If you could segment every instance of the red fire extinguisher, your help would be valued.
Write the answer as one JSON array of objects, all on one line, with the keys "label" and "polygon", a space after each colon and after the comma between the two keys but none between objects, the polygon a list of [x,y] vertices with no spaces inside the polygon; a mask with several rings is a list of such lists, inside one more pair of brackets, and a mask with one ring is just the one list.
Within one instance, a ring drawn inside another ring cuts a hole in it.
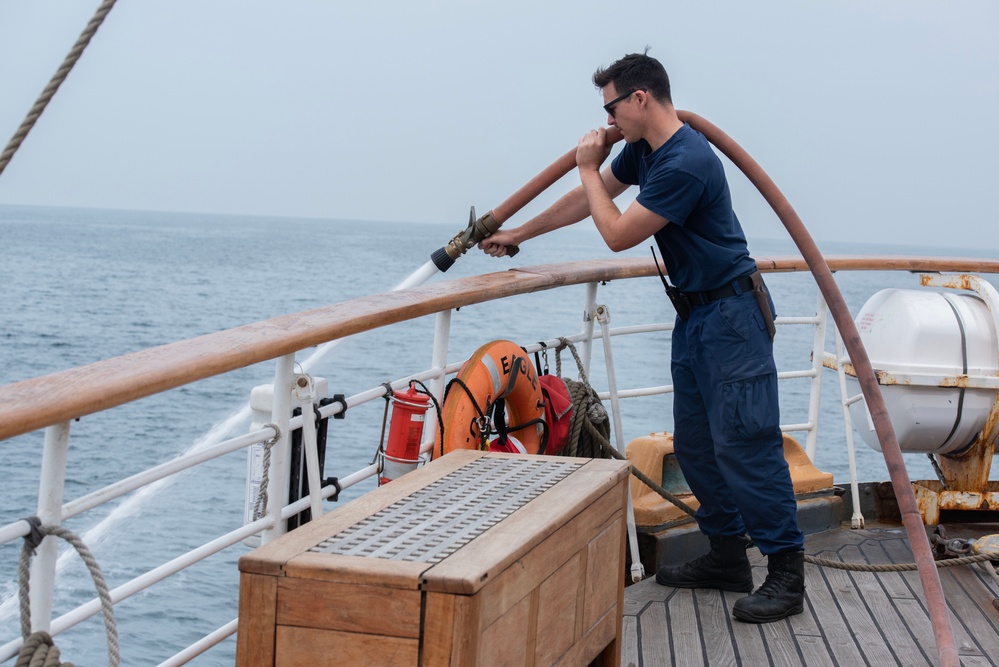
[{"label": "red fire extinguisher", "polygon": [[384,450],[382,470],[379,480],[379,485],[383,485],[416,468],[419,461],[419,453],[425,419],[425,414],[429,407],[430,401],[429,395],[417,391],[414,383],[410,383],[408,390],[404,392],[399,390],[394,391],[391,398],[392,413],[388,437]]}]

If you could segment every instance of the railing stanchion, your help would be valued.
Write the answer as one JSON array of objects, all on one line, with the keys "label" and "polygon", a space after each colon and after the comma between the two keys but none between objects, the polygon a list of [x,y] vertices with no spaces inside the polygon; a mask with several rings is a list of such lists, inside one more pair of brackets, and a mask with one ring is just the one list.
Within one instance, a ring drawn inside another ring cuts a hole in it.
[{"label": "railing stanchion", "polygon": [[316,389],[314,380],[310,375],[304,374],[298,377],[293,393],[301,411],[302,419],[302,457],[305,462],[309,491],[311,520],[316,520],[321,517],[323,512],[322,483],[318,447],[318,426],[314,411],[316,403]]},{"label": "railing stanchion", "polygon": [[[431,368],[435,374],[427,383],[431,392],[437,400],[439,404],[443,404],[443,396],[446,383],[446,371],[452,313],[451,309],[438,312],[435,321],[435,330],[432,353]],[[421,445],[421,454],[430,451],[434,444],[438,426],[438,420],[437,407],[432,404],[427,414],[427,420],[424,430],[424,441]]]},{"label": "railing stanchion", "polygon": [[[43,449],[40,477],[37,515],[43,525],[61,525],[70,425],[69,421],[57,423],[46,428]],[[30,601],[32,632],[41,630],[49,631],[51,626],[57,555],[58,539],[49,535],[43,539],[31,564],[30,583]]]},{"label": "railing stanchion", "polygon": [[[608,390],[610,395],[611,411],[616,448],[621,455],[625,455],[626,445],[623,432],[611,339],[610,322],[610,313],[606,304],[595,307],[594,317],[600,325],[600,329],[603,346],[607,378]],[[637,536],[637,530],[630,484],[628,490],[627,515],[626,519],[627,527],[629,550],[631,557],[631,575],[633,583],[638,583],[644,578],[645,572],[641,560]]]},{"label": "railing stanchion", "polygon": [[818,427],[820,412],[820,402],[822,378],[823,360],[828,319],[828,308],[820,290],[817,297],[816,312],[816,320],[812,349],[812,372],[808,416],[808,423],[810,427],[807,433],[805,448],[806,454],[814,465],[816,455]]},{"label": "railing stanchion", "polygon": [[594,282],[586,284],[584,303],[583,322],[582,333],[583,339],[580,343],[580,357],[583,367],[584,372],[589,376],[590,370],[590,364],[592,356],[592,345],[598,284]]},{"label": "railing stanchion", "polygon": [[843,344],[839,330],[834,325],[836,370],[839,382],[842,409],[851,486],[851,495],[853,506],[853,513],[851,519],[851,528],[860,529],[864,528],[864,518],[861,510],[858,478],[856,468],[856,462],[853,433],[852,419],[850,413],[850,404],[854,402],[848,395],[845,370],[842,363],[843,355]]},{"label": "railing stanchion", "polygon": [[280,436],[271,450],[267,489],[268,499],[266,516],[273,521],[272,525],[261,533],[261,541],[265,544],[286,533],[286,521],[281,519],[281,511],[287,501],[290,475],[289,451],[291,440],[290,428],[292,389],[294,377],[295,354],[291,353],[277,358],[273,388],[272,421],[280,430]]}]

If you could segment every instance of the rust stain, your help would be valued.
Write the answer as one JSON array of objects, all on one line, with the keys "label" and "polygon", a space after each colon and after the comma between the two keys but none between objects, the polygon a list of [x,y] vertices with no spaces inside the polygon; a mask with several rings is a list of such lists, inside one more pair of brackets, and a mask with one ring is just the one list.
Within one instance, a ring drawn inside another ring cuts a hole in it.
[{"label": "rust stain", "polygon": [[[846,361],[841,364],[843,369],[846,374],[851,376],[856,377],[856,372],[852,363]],[[823,361],[823,366],[831,370],[836,370],[837,366],[834,359],[829,360],[825,359]]]},{"label": "rust stain", "polygon": [[939,509],[944,510],[992,510],[999,509],[999,493],[993,492],[978,493],[972,492],[945,491],[940,494],[939,501]]},{"label": "rust stain", "polygon": [[875,371],[879,385],[894,385],[898,383],[894,377],[884,371]]},{"label": "rust stain", "polygon": [[913,385],[912,378],[905,376],[901,376],[889,371],[874,369],[878,382],[881,386],[908,386]]},{"label": "rust stain", "polygon": [[938,275],[921,274],[919,278],[920,286],[931,286],[944,287],[956,289],[974,291],[975,287],[976,277],[970,274],[962,274],[949,276],[944,280]]},{"label": "rust stain", "polygon": [[[999,435],[999,392],[997,392],[996,397],[991,408],[981,432],[983,438],[987,440],[986,444],[990,450],[994,450],[996,440]],[[991,452],[988,457],[991,461]]]},{"label": "rust stain", "polygon": [[[986,492],[990,488],[989,477],[995,443],[979,438],[972,446],[958,455],[945,454],[940,456],[938,461],[942,472],[952,489],[962,491],[980,493]],[[989,432],[987,427],[981,432],[985,435]]]},{"label": "rust stain", "polygon": [[986,484],[982,491],[967,491],[943,490],[941,484],[935,480],[923,480],[911,484],[919,512],[925,525],[933,525],[939,523],[941,510],[956,511],[970,511],[974,510],[999,511],[999,482],[993,481]]},{"label": "rust stain", "polygon": [[924,524],[929,525],[936,524],[939,520],[938,498],[935,494],[929,493],[919,493],[918,489],[914,489],[916,502],[918,511],[923,520]]}]

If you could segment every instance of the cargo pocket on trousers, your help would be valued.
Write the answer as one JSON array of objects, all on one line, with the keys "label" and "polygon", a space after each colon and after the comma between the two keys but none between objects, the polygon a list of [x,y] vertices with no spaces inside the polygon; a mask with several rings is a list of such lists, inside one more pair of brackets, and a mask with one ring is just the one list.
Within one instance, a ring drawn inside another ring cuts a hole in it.
[{"label": "cargo pocket on trousers", "polygon": [[723,380],[722,395],[724,403],[722,414],[724,421],[723,431],[732,439],[738,441],[749,441],[765,435],[769,435],[779,428],[779,411],[776,370],[773,357],[768,354],[739,360],[721,366]]}]

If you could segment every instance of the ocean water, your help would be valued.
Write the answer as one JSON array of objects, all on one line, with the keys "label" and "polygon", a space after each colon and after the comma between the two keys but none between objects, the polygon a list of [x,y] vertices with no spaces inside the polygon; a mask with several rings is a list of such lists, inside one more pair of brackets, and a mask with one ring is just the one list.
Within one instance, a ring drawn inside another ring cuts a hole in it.
[{"label": "ocean water", "polygon": [[[398,285],[464,226],[464,220],[432,225],[0,206],[0,380],[5,384],[187,338],[385,290]],[[272,380],[273,364],[265,363],[143,400],[107,415],[93,415],[71,425],[67,501],[185,451],[247,402],[252,387]],[[83,536],[100,524],[108,534],[89,543],[112,587],[242,523],[245,458],[240,452],[183,475],[147,499],[120,502],[119,516],[107,521],[108,507],[69,520],[68,527]],[[236,616],[237,558],[247,550],[241,547],[219,555],[116,607],[124,664],[154,664]],[[580,330],[584,288],[578,287],[566,299],[542,292],[507,304],[465,308],[454,315],[450,359],[460,358],[492,338],[547,337]],[[407,345],[388,344],[387,337],[345,341],[311,371],[329,379],[332,390],[350,395],[390,379],[391,368],[429,366],[433,320],[428,318],[392,332]],[[515,259],[491,259],[473,250],[438,280],[503,270],[511,267],[610,256],[591,225],[580,225],[531,242]],[[35,512],[42,435],[30,434],[3,442],[4,481],[0,486],[0,526]],[[344,474],[369,462],[378,443],[382,406],[373,404],[352,410],[345,420],[332,423],[325,474]],[[669,384],[667,334],[613,341],[619,388]],[[602,286],[599,300],[611,304],[612,326],[673,318],[657,278]],[[836,376],[827,371],[823,381],[824,401],[817,464],[844,485],[848,480]],[[622,401],[623,440],[671,427],[669,398],[657,397]],[[102,621],[98,616],[57,638],[65,659],[81,664],[102,664],[106,659]],[[0,644],[16,636],[19,626],[16,605],[16,563],[20,545],[0,546]],[[781,315],[814,313],[816,289],[808,273],[768,279]],[[913,275],[838,275],[838,280],[853,314],[881,287],[916,287]],[[88,575],[73,558],[60,575],[56,615],[95,595]],[[806,368],[813,333],[805,327],[781,328],[780,370]],[[827,253],[954,254],[981,256],[982,251],[819,244]],[[781,383],[783,422],[803,422],[808,382]],[[859,479],[887,479],[884,461],[856,437]],[[757,257],[795,252],[789,240],[751,239],[751,248]],[[199,665],[232,665],[235,643],[232,639],[193,662]],[[924,455],[905,455],[912,479],[934,477]],[[595,387],[606,387],[601,344],[596,341],[591,375]],[[563,355],[563,375],[576,376],[571,357]],[[346,500],[372,487],[363,485],[344,494]],[[625,254],[646,257],[649,249],[641,246]],[[191,589],[197,589],[198,604],[191,605]]]}]

